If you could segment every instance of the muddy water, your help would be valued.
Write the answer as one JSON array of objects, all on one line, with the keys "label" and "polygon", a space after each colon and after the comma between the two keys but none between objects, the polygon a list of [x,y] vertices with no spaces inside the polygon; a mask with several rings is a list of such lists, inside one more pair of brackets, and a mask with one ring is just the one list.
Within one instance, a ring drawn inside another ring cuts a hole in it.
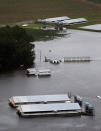
[{"label": "muddy water", "polygon": [[[36,42],[36,49],[35,47],[36,53],[36,66],[37,68],[41,68],[46,67],[51,69],[52,71],[52,76],[47,78],[29,77],[25,76],[25,71],[17,71],[4,74],[0,74],[0,131],[36,131],[62,131],[60,130],[67,131],[100,131],[101,129],[101,99],[99,99],[95,96],[100,95],[101,97],[101,33],[97,33],[81,31],[72,30],[68,30],[68,35],[63,38],[59,38],[51,41],[43,42]],[[47,94],[66,93],[70,90],[72,94],[77,94],[81,96],[82,96],[84,101],[88,101],[95,106],[95,116],[93,117],[84,116],[80,117],[51,117],[31,118],[26,119],[24,118],[20,118],[16,113],[15,109],[12,109],[8,104],[8,97],[14,95],[32,95]],[[54,65],[47,63],[43,63],[44,56],[51,57],[55,57],[62,58],[66,56],[91,56],[94,61],[93,61],[89,63],[62,63],[58,65]],[[40,60],[40,53],[41,55],[41,63]]]}]

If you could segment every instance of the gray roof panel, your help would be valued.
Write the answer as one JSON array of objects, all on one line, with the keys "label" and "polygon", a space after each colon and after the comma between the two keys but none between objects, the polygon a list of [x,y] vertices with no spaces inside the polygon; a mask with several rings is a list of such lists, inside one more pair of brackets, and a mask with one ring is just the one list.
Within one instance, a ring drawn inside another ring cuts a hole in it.
[{"label": "gray roof panel", "polygon": [[51,18],[43,19],[43,21],[48,22],[53,22],[54,20],[54,22],[66,20],[70,19],[70,18],[66,16],[61,16],[63,17],[55,17]]},{"label": "gray roof panel", "polygon": [[87,22],[87,19],[83,18],[79,18],[75,19],[65,20],[60,23],[65,24],[69,25],[67,24],[73,24],[78,23]]},{"label": "gray roof panel", "polygon": [[33,112],[44,112],[47,111],[45,112],[50,111],[70,111],[81,110],[81,108],[78,103],[62,103],[56,104],[58,103],[54,104],[40,104],[26,105],[21,105],[20,107],[22,111],[22,112],[26,113]]},{"label": "gray roof panel", "polygon": [[23,103],[34,102],[32,103],[37,102],[48,102],[53,101],[51,102],[58,101],[70,101],[70,99],[67,94],[60,94],[56,95],[43,95],[29,96],[13,96],[12,98],[15,104],[18,103]]}]

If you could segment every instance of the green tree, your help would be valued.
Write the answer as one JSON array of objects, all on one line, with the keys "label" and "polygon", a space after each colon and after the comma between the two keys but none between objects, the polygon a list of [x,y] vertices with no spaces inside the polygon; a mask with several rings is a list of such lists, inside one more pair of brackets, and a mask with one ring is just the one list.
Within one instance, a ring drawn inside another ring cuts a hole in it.
[{"label": "green tree", "polygon": [[30,36],[26,33],[25,29],[22,28],[18,26],[11,27],[8,26],[0,28],[0,68],[1,70],[5,69],[16,68],[22,65],[27,66],[28,66],[32,65],[35,57],[34,49],[34,45],[30,44],[32,43],[29,43],[33,41],[32,36]]}]

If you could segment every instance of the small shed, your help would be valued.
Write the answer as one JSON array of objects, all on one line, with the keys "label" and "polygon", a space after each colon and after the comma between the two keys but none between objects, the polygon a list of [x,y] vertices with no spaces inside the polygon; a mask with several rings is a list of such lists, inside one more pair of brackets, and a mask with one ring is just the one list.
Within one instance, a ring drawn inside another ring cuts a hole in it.
[{"label": "small shed", "polygon": [[37,70],[34,68],[29,68],[26,70],[26,74],[29,75],[37,75]]}]

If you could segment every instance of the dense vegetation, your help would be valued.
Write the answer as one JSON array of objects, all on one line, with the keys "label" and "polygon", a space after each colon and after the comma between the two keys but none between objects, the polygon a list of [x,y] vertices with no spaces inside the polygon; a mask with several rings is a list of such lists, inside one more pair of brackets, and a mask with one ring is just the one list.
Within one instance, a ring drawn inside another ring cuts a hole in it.
[{"label": "dense vegetation", "polygon": [[[93,4],[89,4],[86,2],[81,2],[84,0],[0,0],[0,24],[4,24],[13,23],[21,21],[31,20],[35,20],[39,18],[55,17],[58,16],[68,16],[72,18],[83,17],[87,18],[90,21],[101,21],[101,7],[99,7]],[[96,0],[97,1],[99,0]]]},{"label": "dense vegetation", "polygon": [[19,67],[22,65],[25,66],[29,66],[33,64],[34,56],[35,58],[34,53],[34,44],[33,46],[30,42],[34,41],[33,40],[33,38],[26,33],[25,29],[22,28],[18,26],[11,27],[7,26],[5,27],[0,28],[0,70],[6,70]]}]

